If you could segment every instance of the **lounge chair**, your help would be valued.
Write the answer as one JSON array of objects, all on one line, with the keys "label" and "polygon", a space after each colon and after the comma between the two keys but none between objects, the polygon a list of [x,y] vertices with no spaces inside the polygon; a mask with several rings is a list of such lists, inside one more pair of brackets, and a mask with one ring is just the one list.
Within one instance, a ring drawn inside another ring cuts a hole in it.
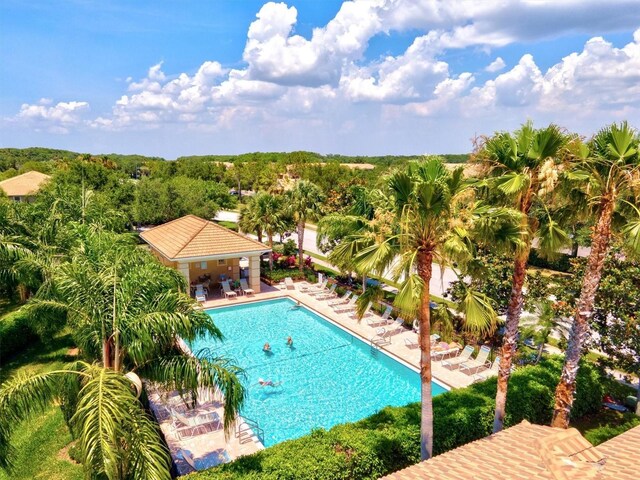
[{"label": "lounge chair", "polygon": [[391,344],[391,336],[389,332],[384,327],[380,327],[376,329],[376,335],[371,338],[371,344],[378,346],[384,345]]},{"label": "lounge chair", "polygon": [[349,301],[349,302],[343,305],[339,305],[333,306],[332,307],[336,313],[344,313],[352,311],[356,309],[356,302],[359,297],[358,295],[353,295]]},{"label": "lounge chair", "polygon": [[370,310],[372,306],[372,302],[369,302],[364,312],[360,318],[355,310],[351,313],[349,313],[349,318],[355,319],[358,320],[367,316],[371,316]]},{"label": "lounge chair", "polygon": [[324,293],[322,293],[315,295],[315,299],[320,300],[324,300],[332,298],[334,298],[336,295],[335,291],[338,285],[334,283],[329,289],[329,290]]},{"label": "lounge chair", "polygon": [[201,303],[205,302],[207,299],[204,293],[205,292],[196,292],[195,295],[196,302],[197,301]]},{"label": "lounge chair", "polygon": [[328,284],[328,280],[326,277],[325,279],[319,287],[307,290],[306,293],[313,296],[320,294],[325,293],[328,291],[327,284]]},{"label": "lounge chair", "polygon": [[494,360],[490,367],[488,369],[481,372],[477,372],[473,374],[473,378],[474,382],[483,381],[494,375],[498,373],[499,369],[500,362],[500,358],[498,355]]},{"label": "lounge chair", "polygon": [[221,453],[215,452],[211,452],[201,459],[195,459],[191,453],[182,449],[179,450],[179,454],[182,458],[193,471],[203,470],[214,467],[223,463],[229,463],[231,459],[227,451],[223,449]]},{"label": "lounge chair", "polygon": [[[419,343],[412,338],[407,336],[404,340],[405,344],[408,348],[415,348],[419,347]],[[440,337],[438,334],[432,334],[430,337],[430,342],[432,346],[436,344]]]},{"label": "lounge chair", "polygon": [[172,426],[180,440],[188,433],[189,436],[197,435],[199,431],[207,432],[207,427],[215,424],[216,428],[217,429],[221,428],[220,416],[215,412],[210,412],[192,417],[187,417],[179,413],[175,409],[171,408]]},{"label": "lounge chair", "polygon": [[446,356],[457,355],[461,348],[456,342],[449,344],[445,342],[439,342],[441,343],[436,343],[432,346],[431,357],[437,360],[442,360]]},{"label": "lounge chair", "polygon": [[296,289],[293,281],[291,277],[286,277],[284,280],[284,284],[287,290],[294,290]]},{"label": "lounge chair", "polygon": [[392,306],[387,306],[381,317],[373,316],[375,317],[367,319],[367,324],[372,327],[381,324],[388,324],[394,320],[390,317],[392,310]]},{"label": "lounge chair", "polygon": [[473,368],[475,373],[480,368],[486,366],[490,366],[491,362],[487,360],[492,350],[487,346],[482,346],[475,359],[470,359],[466,362],[460,364],[459,370],[468,373]]},{"label": "lounge chair", "polygon": [[255,293],[254,289],[250,288],[249,287],[245,278],[241,278],[243,279],[240,279],[240,287],[243,294],[248,295],[252,295]]},{"label": "lounge chair", "polygon": [[420,329],[420,325],[418,319],[414,319],[412,323],[412,327],[413,331],[419,334]]},{"label": "lounge chair", "polygon": [[233,298],[237,297],[237,293],[231,289],[230,285],[228,280],[226,281],[221,282],[221,287],[223,291],[226,298]]},{"label": "lounge chair", "polygon": [[451,369],[458,366],[463,363],[467,362],[470,358],[474,352],[474,348],[470,345],[466,345],[460,354],[456,357],[448,359],[442,361],[442,365],[450,368]]},{"label": "lounge chair", "polygon": [[393,333],[403,333],[405,330],[404,326],[405,324],[405,320],[401,317],[397,317],[395,321],[393,323]]},{"label": "lounge chair", "polygon": [[336,300],[333,300],[327,303],[329,304],[327,305],[332,306],[339,305],[348,303],[349,299],[351,296],[353,292],[349,289],[342,297]]}]

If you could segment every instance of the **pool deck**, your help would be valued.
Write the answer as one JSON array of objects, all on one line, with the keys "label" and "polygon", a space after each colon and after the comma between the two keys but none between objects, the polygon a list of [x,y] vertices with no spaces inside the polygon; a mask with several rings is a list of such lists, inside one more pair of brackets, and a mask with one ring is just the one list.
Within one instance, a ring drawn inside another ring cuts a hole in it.
[{"label": "pool deck", "polygon": [[[199,470],[227,461],[221,457],[226,452],[228,459],[233,460],[241,456],[254,453],[264,448],[260,441],[254,436],[241,441],[235,434],[235,428],[227,438],[219,424],[193,436],[179,438],[172,427],[171,417],[167,409],[163,406],[166,402],[158,392],[151,392],[150,397],[151,407],[160,425],[180,475],[194,471],[181,457],[180,450],[184,450],[192,455]],[[369,326],[365,320],[357,321],[344,314],[337,313],[329,306],[327,301],[318,300],[314,297],[299,290],[301,283],[295,283],[296,289],[288,289],[272,287],[261,283],[261,293],[248,296],[240,295],[232,299],[220,298],[211,298],[202,305],[206,309],[288,297],[303,304],[320,315],[325,317],[355,336],[368,343],[375,334],[376,327]],[[405,345],[405,337],[417,342],[417,335],[409,329],[391,336],[391,343],[377,348],[419,372],[420,352],[418,348],[410,348]],[[469,386],[473,381],[473,376],[442,366],[442,362],[433,360],[432,365],[433,379],[447,388],[459,388]],[[212,395],[205,395],[204,402],[200,412],[216,412],[221,419],[224,412],[221,401]],[[192,416],[199,412],[188,412]]]}]

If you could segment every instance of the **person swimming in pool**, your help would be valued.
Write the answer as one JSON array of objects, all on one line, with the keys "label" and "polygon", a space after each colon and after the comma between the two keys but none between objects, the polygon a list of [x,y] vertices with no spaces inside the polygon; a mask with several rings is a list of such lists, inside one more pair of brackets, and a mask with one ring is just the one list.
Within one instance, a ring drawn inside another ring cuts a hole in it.
[{"label": "person swimming in pool", "polygon": [[263,347],[263,351],[266,353],[271,353],[271,348],[269,343],[267,342],[266,342]]},{"label": "person swimming in pool", "polygon": [[291,336],[288,336],[286,343],[289,348],[293,347],[293,340]]},{"label": "person swimming in pool", "polygon": [[271,379],[265,380],[259,377],[258,382],[258,384],[262,387],[277,387],[281,385],[282,383],[281,381],[277,382],[273,382]]},{"label": "person swimming in pool", "polygon": [[290,307],[290,310],[296,310],[300,308],[301,307],[301,303],[300,301],[296,301],[298,302],[294,305]]}]

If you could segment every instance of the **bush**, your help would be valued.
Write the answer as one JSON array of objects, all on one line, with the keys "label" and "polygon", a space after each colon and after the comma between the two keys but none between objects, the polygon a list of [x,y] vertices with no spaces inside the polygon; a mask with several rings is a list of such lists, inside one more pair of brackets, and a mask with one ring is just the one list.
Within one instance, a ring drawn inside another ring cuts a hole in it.
[{"label": "bush", "polygon": [[[264,479],[376,479],[386,474],[416,463],[420,460],[420,403],[415,403],[402,407],[387,407],[374,415],[355,423],[339,425],[327,431],[317,430],[306,436],[279,444],[212,470],[193,474],[190,478],[206,480]],[[439,454],[490,434],[492,429],[496,380],[491,379],[484,382],[448,392],[434,398],[434,454]],[[553,396],[563,361],[558,357],[544,360],[539,365],[520,368],[511,377],[507,406],[506,426],[514,425],[525,419],[533,423],[545,424],[550,421],[553,409]],[[599,411],[603,389],[595,366],[586,363],[581,366],[578,376],[578,389],[573,411],[576,415]]]},{"label": "bush", "polygon": [[19,309],[0,319],[0,362],[4,361],[13,355],[25,348],[34,341],[38,340],[38,336],[30,327],[26,317]]},{"label": "bush", "polygon": [[558,254],[554,259],[547,259],[538,255],[537,250],[532,248],[530,252],[528,264],[532,266],[568,273],[571,269],[571,259],[572,257],[566,254]]},{"label": "bush", "polygon": [[295,241],[291,239],[289,239],[284,242],[282,249],[282,253],[286,256],[295,255],[298,253],[298,247]]}]

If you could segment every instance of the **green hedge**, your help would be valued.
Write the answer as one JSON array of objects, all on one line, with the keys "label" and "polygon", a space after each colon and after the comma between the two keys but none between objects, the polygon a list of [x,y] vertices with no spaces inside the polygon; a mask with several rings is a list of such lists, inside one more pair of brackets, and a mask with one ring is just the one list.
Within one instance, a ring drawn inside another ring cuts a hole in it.
[{"label": "green hedge", "polygon": [[[336,426],[327,431],[319,430],[298,439],[284,442],[226,465],[202,472],[192,474],[189,478],[201,480],[272,479],[310,479],[319,480],[348,479],[376,479],[384,475],[418,462],[420,458],[420,405],[415,403],[404,407],[387,407],[376,414],[358,422]],[[491,434],[496,380],[491,380],[445,393],[434,398],[434,454],[438,454]],[[549,424],[552,415],[554,390],[562,367],[562,358],[546,359],[537,366],[525,367],[514,372],[511,378],[507,406],[506,426],[518,423],[524,419],[540,424]],[[577,416],[598,411],[603,393],[602,383],[597,368],[591,364],[583,364],[578,375],[578,389],[573,412]]]},{"label": "green hedge", "polygon": [[531,249],[528,262],[529,265],[541,268],[553,270],[568,273],[571,269],[571,256],[566,254],[558,254],[554,259],[547,259],[539,255],[536,249]]},{"label": "green hedge", "polygon": [[13,355],[25,348],[30,344],[39,338],[29,326],[26,318],[19,309],[7,315],[0,319],[0,362],[3,362]]}]

